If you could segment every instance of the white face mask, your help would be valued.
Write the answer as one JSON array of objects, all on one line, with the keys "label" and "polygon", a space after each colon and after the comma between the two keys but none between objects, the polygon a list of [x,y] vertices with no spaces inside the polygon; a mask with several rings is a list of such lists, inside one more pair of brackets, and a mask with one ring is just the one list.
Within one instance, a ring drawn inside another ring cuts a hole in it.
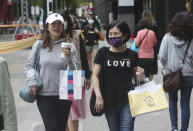
[{"label": "white face mask", "polygon": [[66,21],[64,21],[64,30],[68,30],[67,29],[68,26]]},{"label": "white face mask", "polygon": [[93,24],[94,22],[94,20],[89,19],[88,22],[89,24]]}]

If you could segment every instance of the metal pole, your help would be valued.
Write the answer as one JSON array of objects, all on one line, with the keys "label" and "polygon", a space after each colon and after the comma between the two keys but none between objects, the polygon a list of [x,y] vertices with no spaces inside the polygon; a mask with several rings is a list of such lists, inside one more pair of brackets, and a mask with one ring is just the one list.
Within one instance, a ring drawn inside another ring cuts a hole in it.
[{"label": "metal pole", "polygon": [[68,13],[69,11],[69,0],[65,0],[66,2],[66,9]]},{"label": "metal pole", "polygon": [[62,9],[64,9],[64,0],[62,0]]},{"label": "metal pole", "polygon": [[53,0],[53,12],[57,11],[56,10],[56,0]]},{"label": "metal pole", "polygon": [[61,8],[61,4],[60,0],[57,0],[57,9],[60,9]]},{"label": "metal pole", "polygon": [[[28,8],[28,0],[21,0],[21,12],[22,14],[20,18],[19,22],[17,26],[13,37],[14,40],[19,29],[20,27],[21,29],[20,25],[22,25],[22,39],[25,32],[26,34],[27,32],[27,38],[29,35],[29,30],[31,29],[32,32],[35,36],[35,32],[32,26],[32,24],[29,18],[28,13],[29,13],[28,10],[29,6]],[[27,24],[27,27],[23,25],[26,24]]]},{"label": "metal pole", "polygon": [[35,3],[36,5],[35,0],[34,1],[34,19],[36,22],[36,8]]},{"label": "metal pole", "polygon": [[43,0],[43,8],[44,12],[43,17],[43,22],[45,25],[45,23],[47,16],[47,0]]}]

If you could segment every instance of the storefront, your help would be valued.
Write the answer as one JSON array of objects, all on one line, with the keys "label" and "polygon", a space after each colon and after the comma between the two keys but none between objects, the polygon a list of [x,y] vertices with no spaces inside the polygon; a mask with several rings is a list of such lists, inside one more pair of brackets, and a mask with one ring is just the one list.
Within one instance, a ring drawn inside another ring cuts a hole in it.
[{"label": "storefront", "polygon": [[[167,31],[167,26],[170,22],[173,16],[179,11],[185,11],[186,9],[185,10],[186,1],[189,1],[187,0],[153,0],[135,0],[135,23],[137,23],[140,18],[141,20],[141,17],[143,10],[147,9],[151,10],[154,16],[157,23],[158,28],[161,35],[163,36]],[[191,5],[192,7],[192,2]]]}]

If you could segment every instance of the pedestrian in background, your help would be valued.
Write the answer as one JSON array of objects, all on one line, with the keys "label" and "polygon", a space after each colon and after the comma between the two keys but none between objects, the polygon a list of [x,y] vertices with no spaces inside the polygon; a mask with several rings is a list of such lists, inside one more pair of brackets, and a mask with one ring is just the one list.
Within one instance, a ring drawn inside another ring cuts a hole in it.
[{"label": "pedestrian in background", "polygon": [[[178,12],[173,18],[169,25],[168,26],[168,32],[164,37],[161,43],[161,45],[159,53],[159,57],[161,62],[163,66],[175,71],[180,67],[185,53],[185,49],[186,49],[189,42],[190,41],[191,41],[189,49],[185,59],[185,62],[182,68],[182,73],[184,77],[184,88],[180,89],[181,95],[180,99],[181,115],[181,130],[179,131],[186,131],[188,130],[190,115],[190,103],[191,93],[193,86],[193,40],[192,42],[193,36],[193,20],[191,16],[186,12]],[[178,108],[177,104],[178,100],[178,91],[174,92],[169,92],[169,109],[171,124],[172,131],[178,131]]]},{"label": "pedestrian in background", "polygon": [[145,72],[145,76],[147,79],[148,77],[150,81],[153,80],[153,75],[154,73],[152,69],[154,66],[154,46],[156,45],[157,41],[154,31],[150,29],[149,25],[147,21],[143,19],[141,19],[138,23],[139,31],[137,33],[136,39],[135,41],[136,47],[139,47],[139,54],[138,52],[139,60],[139,66],[143,68]]},{"label": "pedestrian in background", "polygon": [[0,57],[0,115],[1,119],[0,121],[0,125],[2,125],[5,131],[17,131],[17,119],[16,114],[15,103],[13,94],[11,85],[9,73],[8,69],[7,64],[4,58]]},{"label": "pedestrian in background", "polygon": [[[152,72],[154,75],[158,73],[158,63],[157,56],[159,52],[159,48],[161,43],[161,37],[159,31],[157,27],[157,24],[151,12],[151,10],[144,10],[142,14],[142,19],[146,20],[148,22],[149,26],[149,28],[153,31],[154,31],[157,41],[156,45],[153,47],[154,51],[154,57],[152,69]],[[139,25],[137,24],[135,28],[133,33],[134,35],[134,37],[136,37],[138,32],[140,29]]]},{"label": "pedestrian in background", "polygon": [[[78,60],[81,65],[81,69],[84,70],[85,70],[86,84],[86,89],[89,89],[91,84],[91,78],[90,80],[91,75],[89,65],[88,66],[87,54],[85,48],[84,42],[81,37],[81,30],[77,30],[77,26],[73,26],[74,25],[78,25],[77,21],[76,21],[74,16],[69,16],[69,15],[66,11],[62,10],[58,10],[57,12],[62,16],[67,18],[68,26],[72,26],[72,27],[73,31],[68,34],[71,35],[72,33],[72,41],[76,48],[78,55]],[[85,119],[86,117],[86,110],[87,112],[86,106],[86,102],[85,93],[84,91],[83,99],[81,100],[76,100],[72,101],[72,104],[69,116],[68,122],[67,131],[78,131],[79,123],[79,119]]]},{"label": "pedestrian in background", "polygon": [[70,16],[72,23],[73,30],[79,30],[80,29],[79,24],[75,16],[71,15]]},{"label": "pedestrian in background", "polygon": [[[25,66],[25,70],[27,75],[27,79],[30,86],[30,93],[37,96],[37,105],[43,120],[45,127],[46,131],[65,131],[66,129],[69,114],[72,102],[69,100],[59,100],[59,84],[60,70],[67,70],[68,67],[71,71],[75,69],[75,67],[79,68],[78,58],[76,49],[74,45],[72,45],[70,50],[66,49],[62,53],[61,50],[61,42],[68,42],[67,34],[69,34],[70,28],[67,27],[67,19],[56,13],[53,13],[47,17],[46,22],[41,40],[39,40],[33,45],[31,53],[27,60],[27,62]],[[33,67],[35,60],[35,58],[38,48],[40,48],[40,59],[39,63],[40,69],[40,78],[43,82],[43,86],[41,89],[37,89],[37,82],[35,78],[35,71]],[[61,53],[65,54],[64,55],[65,58],[61,58]]]},{"label": "pedestrian in background", "polygon": [[92,59],[95,58],[96,55],[98,50],[98,46],[99,34],[99,30],[100,32],[99,28],[96,27],[99,27],[94,25],[97,25],[93,23],[96,23],[95,17],[91,15],[89,16],[88,17],[88,25],[85,26],[81,32],[81,35],[84,41],[87,54],[89,65],[89,66],[92,71]]},{"label": "pedestrian in background", "polygon": [[150,27],[149,27],[153,32],[154,30],[154,32],[156,36],[157,42],[155,46],[154,47],[154,57],[153,66],[152,71],[153,69],[153,73],[155,76],[158,72],[158,62],[157,57],[158,55],[161,42],[161,38],[162,39],[158,29],[157,26],[157,24],[150,10],[144,10],[142,14],[142,19],[148,20],[147,21]]},{"label": "pedestrian in background", "polygon": [[141,80],[143,76],[143,69],[138,66],[138,56],[136,52],[132,51],[124,46],[124,45],[129,39],[130,34],[130,30],[126,22],[118,21],[114,21],[107,30],[106,37],[110,47],[104,47],[99,50],[96,57],[94,61],[93,78],[93,83],[94,89],[96,96],[96,100],[95,107],[97,112],[104,108],[105,116],[107,120],[110,131],[134,131],[134,122],[135,118],[132,118],[128,99],[128,93],[132,88],[132,78],[136,76],[136,72],[138,72],[137,79]]}]

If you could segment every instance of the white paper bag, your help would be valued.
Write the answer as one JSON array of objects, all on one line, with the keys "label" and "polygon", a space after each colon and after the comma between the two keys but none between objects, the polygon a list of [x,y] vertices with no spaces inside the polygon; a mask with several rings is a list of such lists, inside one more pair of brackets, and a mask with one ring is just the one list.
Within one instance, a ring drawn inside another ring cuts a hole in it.
[{"label": "white paper bag", "polygon": [[59,95],[60,99],[71,100],[78,100],[82,99],[83,92],[84,92],[85,71],[83,70],[61,70],[60,73],[60,82]]}]

